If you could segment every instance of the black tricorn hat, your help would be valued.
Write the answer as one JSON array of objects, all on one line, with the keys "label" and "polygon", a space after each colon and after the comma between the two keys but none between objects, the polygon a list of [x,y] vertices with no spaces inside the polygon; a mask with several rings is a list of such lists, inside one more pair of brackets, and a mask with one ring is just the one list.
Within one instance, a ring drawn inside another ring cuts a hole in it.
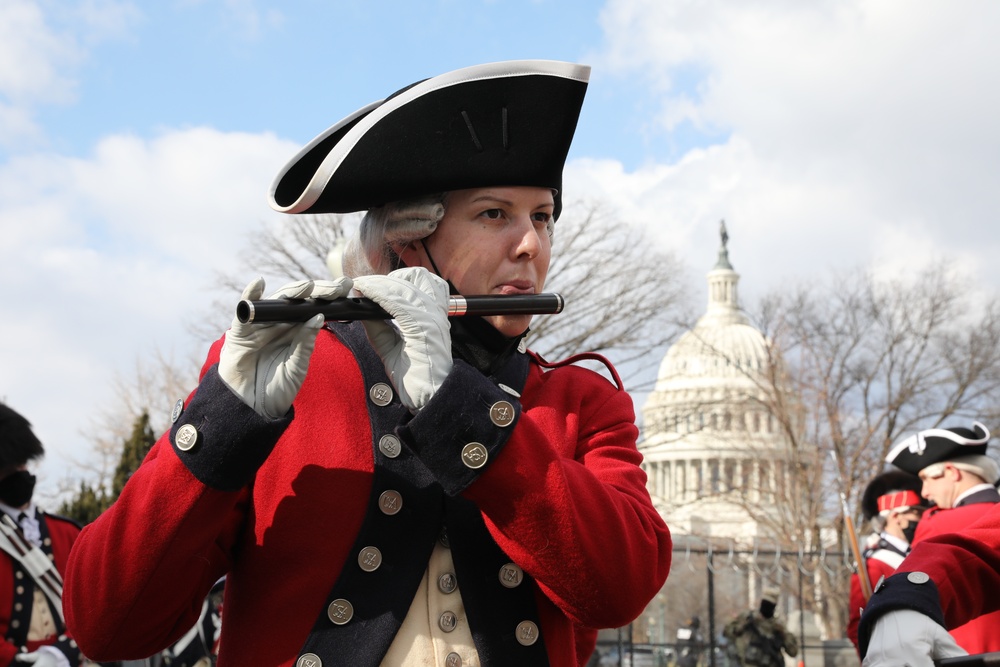
[{"label": "black tricorn hat", "polygon": [[561,208],[562,169],[572,140],[589,79],[589,66],[548,60],[520,60],[477,65],[420,81],[359,110],[317,136],[284,167],[271,185],[268,202],[275,210],[288,213],[346,213],[365,210],[394,201],[459,189],[495,186],[536,186],[555,190],[555,216]]},{"label": "black tricorn hat", "polygon": [[977,456],[985,456],[990,437],[990,433],[983,424],[973,421],[973,429],[958,427],[943,429],[932,429],[921,431],[896,444],[886,457],[886,461],[907,472],[918,474],[926,467],[936,463],[950,461],[960,457]]},{"label": "black tricorn hat", "polygon": [[30,423],[20,414],[4,404],[0,403],[0,469],[24,464],[32,459],[40,457],[45,453],[41,443],[32,431]]},{"label": "black tricorn hat", "polygon": [[869,521],[875,516],[879,515],[878,499],[891,491],[914,491],[919,498],[922,486],[922,481],[917,475],[901,470],[888,470],[878,475],[870,481],[863,493],[861,500],[861,507],[864,518]]}]

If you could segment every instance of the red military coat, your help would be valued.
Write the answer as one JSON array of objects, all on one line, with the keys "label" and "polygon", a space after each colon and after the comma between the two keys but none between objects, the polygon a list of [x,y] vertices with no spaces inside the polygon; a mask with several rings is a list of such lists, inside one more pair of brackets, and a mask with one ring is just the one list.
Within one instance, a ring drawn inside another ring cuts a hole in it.
[{"label": "red military coat", "polygon": [[[925,513],[918,526],[913,544],[914,548],[924,541],[950,534],[965,532],[967,528],[992,510],[997,504],[1000,497],[995,490],[990,489],[964,499],[959,506],[948,509],[933,509]],[[1000,651],[1000,610],[971,620],[961,625],[949,625],[949,631],[958,644],[971,654],[996,651]],[[909,571],[915,570],[908,557],[904,570]],[[993,594],[1000,595],[1000,589],[995,589]],[[985,592],[979,588],[979,593]]]},{"label": "red military coat", "polygon": [[[305,382],[286,421],[264,423],[223,386],[215,370],[221,341],[212,348],[199,386],[173,430],[190,423],[198,428],[196,446],[185,452],[172,445],[169,433],[159,440],[112,508],[84,530],[73,552],[67,575],[66,618],[86,655],[99,660],[146,656],[169,644],[192,625],[207,590],[223,574],[228,572],[218,667],[292,666],[313,626],[324,627],[328,592],[357,561],[354,538],[379,516],[369,515],[378,454],[373,454],[374,386],[368,386],[359,367],[370,368],[370,345],[353,351],[326,330],[320,332]],[[547,371],[532,359],[519,401],[460,361],[436,395],[416,417],[406,417],[395,432],[449,494],[474,503],[496,545],[531,578],[547,659],[553,667],[584,665],[595,645],[597,628],[622,626],[637,617],[665,580],[670,567],[671,539],[645,488],[631,398],[595,372],[570,366]],[[476,471],[464,466],[458,451],[473,438],[489,452],[489,464]],[[514,403],[518,420],[508,428],[489,424],[490,406],[503,399]],[[394,531],[421,517],[405,517],[406,497]],[[385,638],[361,634],[353,642],[360,647]],[[475,604],[459,571],[467,610]],[[335,664],[353,664],[346,655]]]},{"label": "red military coat", "polygon": [[[893,574],[905,556],[894,549],[885,547],[873,550],[865,559],[866,568],[871,586],[874,587],[883,576],[887,578]],[[848,636],[854,645],[858,646],[857,628],[861,613],[866,603],[858,574],[852,574],[850,579],[849,618],[847,629]]]},{"label": "red military coat", "polygon": [[[995,613],[1000,609],[1000,504],[990,504],[977,522],[968,526],[960,533],[947,533],[930,536],[915,547],[900,569],[900,572],[925,572],[935,584],[946,627],[952,628],[965,624],[978,617],[996,619]],[[987,629],[995,636],[1000,635],[1000,624],[995,623]]]},{"label": "red military coat", "polygon": [[[14,559],[4,551],[0,550],[0,665],[5,667],[13,663],[14,656],[21,651],[21,647],[12,643],[7,639],[13,618],[15,597],[21,600],[32,600],[34,583],[24,570],[16,566]],[[46,551],[50,546],[54,562],[58,571],[65,572],[71,548],[80,532],[79,527],[73,522],[58,516],[49,515],[39,511],[37,517],[42,526],[43,537],[48,537],[50,544],[43,547]],[[27,642],[24,646],[28,651],[33,651],[42,645],[56,645],[61,638],[57,635],[48,640]],[[18,620],[22,624],[30,619],[30,607],[24,609]],[[75,656],[74,651],[67,648],[71,662]],[[67,638],[63,637],[62,642],[68,642]],[[23,607],[27,602],[20,602]]]},{"label": "red military coat", "polygon": [[[986,511],[979,519],[959,533],[939,533],[928,537],[915,546],[897,572],[873,598],[859,624],[859,643],[862,651],[866,650],[871,631],[880,616],[895,609],[913,609],[928,616],[947,628],[956,628],[976,618],[995,618],[993,612],[1000,611],[1000,503],[985,505]],[[994,623],[982,629],[989,635],[1000,634],[1000,625]],[[929,578],[912,574],[925,573]]]}]

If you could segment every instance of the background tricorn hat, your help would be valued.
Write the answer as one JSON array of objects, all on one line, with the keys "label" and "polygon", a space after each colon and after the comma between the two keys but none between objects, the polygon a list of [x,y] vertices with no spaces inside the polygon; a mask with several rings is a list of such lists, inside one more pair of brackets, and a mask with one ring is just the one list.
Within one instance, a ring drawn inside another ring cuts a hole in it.
[{"label": "background tricorn hat", "polygon": [[269,203],[275,210],[288,213],[346,213],[365,210],[394,201],[459,189],[495,186],[534,186],[554,189],[556,218],[561,208],[562,169],[572,140],[589,79],[589,66],[546,60],[521,60],[486,64],[465,68],[418,82],[359,110],[317,136],[282,169],[270,187]]},{"label": "background tricorn hat", "polygon": [[901,470],[889,470],[878,475],[870,481],[865,489],[861,498],[861,507],[864,518],[869,521],[879,514],[878,498],[892,491],[914,491],[919,497],[923,483],[917,475]]},{"label": "background tricorn hat", "polygon": [[40,457],[45,453],[41,443],[32,431],[30,423],[20,414],[4,404],[0,403],[0,469],[24,464],[32,459]]},{"label": "background tricorn hat", "polygon": [[918,432],[895,445],[886,457],[886,461],[904,471],[916,474],[930,465],[972,455],[985,456],[991,434],[982,423],[973,422],[973,428],[955,427],[944,429],[930,429]]}]

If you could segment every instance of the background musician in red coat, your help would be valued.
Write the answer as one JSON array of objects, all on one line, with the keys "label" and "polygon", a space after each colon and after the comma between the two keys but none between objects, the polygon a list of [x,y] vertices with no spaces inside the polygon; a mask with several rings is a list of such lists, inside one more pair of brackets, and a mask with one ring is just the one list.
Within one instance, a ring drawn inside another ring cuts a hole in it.
[{"label": "background musician in red coat", "polygon": [[[894,573],[908,552],[924,508],[918,493],[921,483],[919,477],[902,471],[892,470],[881,474],[869,483],[862,497],[862,512],[876,531],[865,550],[863,557],[870,584],[874,586],[883,576],[887,577]],[[857,625],[866,602],[858,575],[852,573],[850,585],[850,597],[849,618],[847,629],[848,636],[857,648]]]},{"label": "background musician in red coat", "polygon": [[[944,628],[958,627],[976,618],[995,617],[992,613],[1000,610],[1000,504],[992,504],[984,516],[961,532],[935,535],[916,545],[899,569],[873,596],[859,623],[859,641],[865,667],[892,667],[905,664],[911,667],[933,667],[934,661],[967,654]],[[1000,634],[1000,625],[993,625],[988,631]]]},{"label": "background musician in red coat", "polygon": [[[986,454],[990,435],[984,424],[974,422],[971,429],[960,427],[922,431],[900,442],[889,453],[886,460],[904,471],[918,475],[922,481],[922,496],[934,505],[921,519],[913,543],[914,548],[922,542],[936,536],[961,532],[988,512],[1000,501],[1000,497],[995,486],[1000,479],[1000,465]],[[980,653],[1000,650],[1000,611],[974,620],[950,630],[958,645],[970,653]]]},{"label": "background musician in red coat", "polygon": [[[424,80],[348,116],[308,144],[279,175],[271,191],[271,206],[286,213],[366,212],[344,263],[347,274],[334,280],[293,283],[276,292],[276,297],[331,300],[348,296],[353,286],[394,318],[325,325],[322,313],[302,322],[262,323],[237,321],[210,350],[198,386],[110,509],[84,530],[74,549],[67,577],[66,617],[87,656],[103,660],[151,655],[190,628],[209,588],[226,574],[218,667],[292,667],[584,665],[594,650],[598,628],[624,626],[640,614],[670,572],[671,538],[645,487],[632,401],[611,368],[612,381],[584,367],[548,363],[525,349],[530,314],[448,319],[449,293],[506,297],[543,292],[561,203],[562,171],[590,73],[586,66],[550,61],[516,61],[475,66]],[[244,290],[243,299],[260,300],[264,280],[256,279]]]},{"label": "background musician in red coat", "polygon": [[32,501],[35,478],[27,469],[27,463],[44,455],[43,447],[24,417],[6,405],[0,403],[0,632],[4,633],[0,647],[0,665],[33,664],[37,667],[77,667],[81,660],[80,652],[66,632],[61,606],[61,578],[72,546],[81,529],[74,522],[42,511]]}]

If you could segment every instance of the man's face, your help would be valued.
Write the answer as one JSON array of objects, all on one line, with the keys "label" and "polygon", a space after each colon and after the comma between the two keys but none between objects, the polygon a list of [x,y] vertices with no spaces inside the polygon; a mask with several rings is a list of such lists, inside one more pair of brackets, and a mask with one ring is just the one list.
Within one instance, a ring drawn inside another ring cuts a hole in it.
[{"label": "man's face", "polygon": [[[912,507],[907,510],[890,515],[889,522],[893,522],[898,529],[897,536],[901,536],[905,537],[905,532],[911,524],[916,524],[921,519],[922,509]],[[894,531],[889,531],[893,534],[897,533]]]},{"label": "man's face", "polygon": [[[555,208],[552,191],[546,188],[530,187],[494,187],[452,191],[445,200],[446,212],[436,231],[422,241],[443,278],[452,282],[460,293],[466,295],[509,294],[533,294],[541,292],[545,283],[551,255],[551,240],[547,231]],[[488,321],[506,336],[516,336],[528,327],[531,315],[487,316]],[[432,271],[434,266],[417,243],[399,252],[407,266],[422,266]]]},{"label": "man's face", "polygon": [[922,470],[918,475],[922,481],[921,496],[932,502],[941,509],[950,509],[957,494],[958,477],[954,467],[945,463],[943,469],[935,477]]}]

